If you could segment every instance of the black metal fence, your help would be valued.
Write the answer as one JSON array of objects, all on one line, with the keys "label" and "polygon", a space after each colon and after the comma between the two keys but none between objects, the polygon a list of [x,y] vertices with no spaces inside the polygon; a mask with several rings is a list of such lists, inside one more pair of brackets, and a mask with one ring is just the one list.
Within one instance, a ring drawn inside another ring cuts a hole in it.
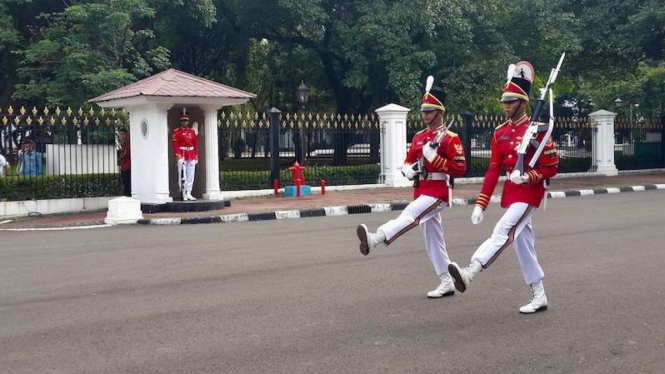
[{"label": "black metal fence", "polygon": [[[248,113],[224,112],[219,115],[218,128],[221,190],[242,190],[270,189],[277,174],[281,188],[292,184],[292,174],[286,170],[297,161],[307,168],[304,175],[307,184],[318,187],[323,179],[328,186],[382,183],[380,156],[381,127],[377,115],[313,114],[279,114],[271,120],[268,113]],[[0,109],[0,153],[9,163],[0,180],[0,200],[20,200],[116,196],[122,194],[117,153],[119,146],[118,129],[129,126],[127,113],[115,110],[80,109],[76,111],[56,109],[15,110],[11,108]],[[663,124],[660,120],[617,118],[615,122],[615,161],[619,169],[665,168]],[[556,118],[553,136],[561,160],[560,173],[592,170],[592,145],[595,128],[587,117]],[[483,176],[489,163],[491,137],[495,128],[505,120],[501,116],[465,114],[447,115],[446,123],[452,122],[451,131],[459,134],[467,151],[468,176]],[[407,121],[407,148],[416,132],[425,128],[419,115],[411,115]],[[278,130],[278,174],[271,173],[271,130]]]},{"label": "black metal fence", "polygon": [[[279,114],[279,187],[292,185],[292,174],[286,170],[296,162],[307,168],[303,173],[307,184],[318,187],[324,179],[327,186],[381,183],[380,168],[380,127],[377,115],[307,114]],[[273,181],[271,177],[271,122],[266,113],[221,113],[219,124],[221,190],[269,189],[273,187]]]},{"label": "black metal fence", "polygon": [[77,111],[46,108],[40,111],[35,108],[29,111],[23,108],[17,111],[10,107],[0,113],[0,153],[8,164],[3,168],[0,183],[0,200],[29,200],[113,196],[120,195],[120,180],[116,154],[118,147],[118,129],[128,124],[127,114],[123,111],[82,109]]},{"label": "black metal fence", "polygon": [[634,120],[619,117],[615,119],[615,164],[619,170],[633,170],[657,168],[661,168],[665,167],[665,159],[663,153],[663,125],[662,120],[642,118]]}]

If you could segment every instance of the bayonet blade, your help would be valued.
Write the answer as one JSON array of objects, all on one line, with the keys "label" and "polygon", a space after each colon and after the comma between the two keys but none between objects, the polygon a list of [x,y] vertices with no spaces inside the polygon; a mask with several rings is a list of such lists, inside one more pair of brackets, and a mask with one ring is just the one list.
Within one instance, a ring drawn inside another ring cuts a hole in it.
[{"label": "bayonet blade", "polygon": [[553,74],[551,82],[553,84],[556,80],[561,67],[564,59],[565,57],[565,52],[563,52],[557,65],[552,74]]}]

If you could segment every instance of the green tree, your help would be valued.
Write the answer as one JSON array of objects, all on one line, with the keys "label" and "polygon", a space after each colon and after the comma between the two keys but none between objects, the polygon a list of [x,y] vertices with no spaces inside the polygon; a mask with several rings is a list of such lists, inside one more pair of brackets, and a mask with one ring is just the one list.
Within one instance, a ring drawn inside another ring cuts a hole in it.
[{"label": "green tree", "polygon": [[155,10],[147,0],[103,0],[94,2],[74,2],[61,12],[40,15],[48,22],[36,32],[38,39],[21,52],[22,62],[16,73],[23,83],[17,84],[13,98],[53,105],[73,104],[78,105],[90,98],[149,75],[154,71],[166,68],[169,64],[169,50],[153,43],[154,33],[146,24],[155,14]]}]

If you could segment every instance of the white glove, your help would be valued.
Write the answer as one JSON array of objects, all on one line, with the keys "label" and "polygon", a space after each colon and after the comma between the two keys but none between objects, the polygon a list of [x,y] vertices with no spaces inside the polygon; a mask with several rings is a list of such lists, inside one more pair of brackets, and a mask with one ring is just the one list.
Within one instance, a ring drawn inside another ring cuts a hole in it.
[{"label": "white glove", "polygon": [[194,162],[195,165],[198,164],[199,160],[197,159],[195,159]]},{"label": "white glove", "polygon": [[479,206],[477,204],[474,208],[471,218],[472,224],[476,225],[482,222],[484,217],[483,209]]},{"label": "white glove", "polygon": [[182,157],[177,160],[177,161],[179,165],[183,165],[185,162],[185,161],[184,157]]},{"label": "white glove", "polygon": [[514,170],[510,175],[510,181],[515,184],[519,185],[525,183],[529,181],[529,176],[526,174],[522,175],[521,176],[519,171],[518,170]]},{"label": "white glove", "polygon": [[431,142],[427,142],[423,147],[423,156],[430,162],[432,162],[437,153],[435,149],[430,146]]},{"label": "white glove", "polygon": [[413,180],[415,178],[416,174],[416,173],[411,164],[404,164],[402,167],[401,171],[405,177],[409,180]]}]

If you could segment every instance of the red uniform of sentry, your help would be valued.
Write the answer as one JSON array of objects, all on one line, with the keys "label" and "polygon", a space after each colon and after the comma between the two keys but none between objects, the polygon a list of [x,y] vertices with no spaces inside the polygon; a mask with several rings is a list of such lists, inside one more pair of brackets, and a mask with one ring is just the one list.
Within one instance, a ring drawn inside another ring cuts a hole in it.
[{"label": "red uniform of sentry", "polygon": [[189,161],[197,159],[198,149],[198,141],[197,136],[194,130],[190,128],[184,129],[180,127],[173,131],[173,137],[172,142],[174,150],[176,157],[183,157],[187,161]]},{"label": "red uniform of sentry", "polygon": [[[466,171],[466,162],[462,143],[458,135],[453,132],[446,130],[446,134],[443,138],[437,150],[437,154],[431,163],[425,159],[424,163],[425,169],[430,173],[445,173],[453,177],[459,177],[465,175]],[[422,195],[426,195],[448,201],[448,188],[446,180],[427,180],[421,179],[418,186],[414,190],[414,199]],[[436,138],[438,131],[432,131],[428,128],[417,133],[414,137],[404,163],[413,164],[422,158],[422,154],[423,146]]]},{"label": "red uniform of sentry", "polygon": [[[512,172],[517,160],[517,149],[529,124],[529,117],[525,115],[522,119],[515,122],[509,120],[496,128],[491,141],[491,153],[490,164],[486,173],[480,195],[475,203],[486,210],[503,168],[508,174]],[[520,202],[539,207],[545,192],[543,181],[557,175],[559,159],[554,144],[550,136],[542,153],[532,169],[527,166],[535,151],[535,147],[529,147],[525,158],[524,171],[529,177],[528,183],[517,185],[508,180],[504,184],[501,201],[501,207],[505,208],[516,202]],[[545,133],[540,133],[536,139],[540,142],[544,140]]]}]

